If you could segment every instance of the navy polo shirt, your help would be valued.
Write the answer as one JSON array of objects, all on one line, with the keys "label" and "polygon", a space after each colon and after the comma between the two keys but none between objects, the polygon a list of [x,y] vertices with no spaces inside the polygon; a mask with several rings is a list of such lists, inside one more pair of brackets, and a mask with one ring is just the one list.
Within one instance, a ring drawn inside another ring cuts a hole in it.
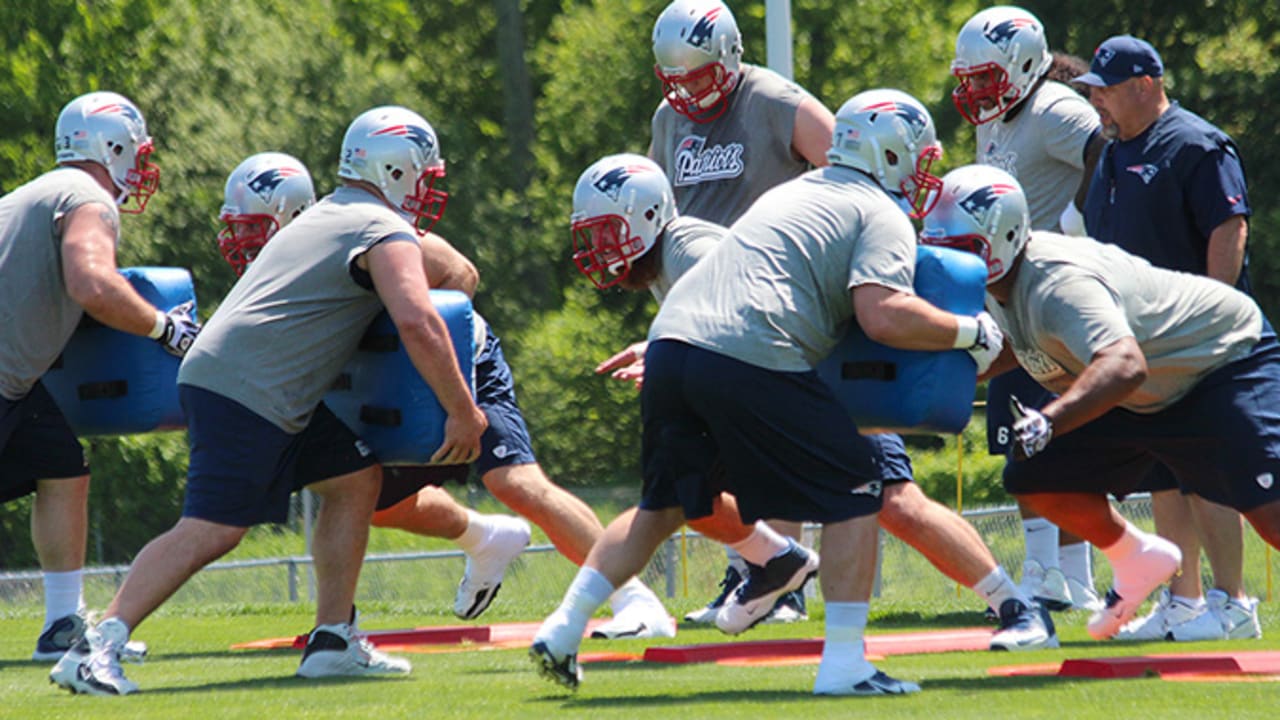
[{"label": "navy polo shirt", "polygon": [[[1088,233],[1099,241],[1113,243],[1161,267],[1203,275],[1207,272],[1207,251],[1210,234],[1214,228],[1234,215],[1250,216],[1244,169],[1234,142],[1223,131],[1175,103],[1141,134],[1127,141],[1113,140],[1106,146],[1091,181],[1084,211]],[[1246,260],[1236,287],[1250,293]]]}]

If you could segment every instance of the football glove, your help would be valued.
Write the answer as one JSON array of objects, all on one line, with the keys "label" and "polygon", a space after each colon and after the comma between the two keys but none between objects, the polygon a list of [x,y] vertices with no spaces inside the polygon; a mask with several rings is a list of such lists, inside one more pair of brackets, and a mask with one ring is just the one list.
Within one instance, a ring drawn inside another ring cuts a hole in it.
[{"label": "football glove", "polygon": [[1053,437],[1053,425],[1049,418],[1036,409],[1025,407],[1016,396],[1010,395],[1009,408],[1014,421],[1012,425],[1014,460],[1025,460],[1044,450]]},{"label": "football glove", "polygon": [[1003,334],[995,321],[989,313],[982,311],[975,317],[961,316],[956,343],[957,348],[966,350],[975,361],[979,375],[987,371],[999,355],[1003,346]]},{"label": "football glove", "polygon": [[194,301],[188,301],[173,308],[164,314],[164,326],[159,336],[155,338],[167,352],[179,358],[184,357],[202,328],[193,315]]}]

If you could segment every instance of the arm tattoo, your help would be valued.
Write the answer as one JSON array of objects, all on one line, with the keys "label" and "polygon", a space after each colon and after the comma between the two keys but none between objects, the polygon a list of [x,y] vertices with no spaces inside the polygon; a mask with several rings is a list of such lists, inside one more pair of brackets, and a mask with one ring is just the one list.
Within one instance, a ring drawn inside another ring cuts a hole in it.
[{"label": "arm tattoo", "polygon": [[114,213],[109,210],[105,209],[100,212],[100,218],[103,222],[111,231],[114,236],[118,238],[119,236],[119,220],[115,213]]}]

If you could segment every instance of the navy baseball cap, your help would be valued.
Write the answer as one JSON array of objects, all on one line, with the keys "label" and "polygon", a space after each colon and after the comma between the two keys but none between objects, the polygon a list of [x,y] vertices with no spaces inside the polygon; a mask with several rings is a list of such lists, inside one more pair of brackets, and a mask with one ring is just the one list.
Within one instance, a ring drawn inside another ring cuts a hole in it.
[{"label": "navy baseball cap", "polygon": [[1095,87],[1103,87],[1115,85],[1135,77],[1161,77],[1163,73],[1163,64],[1158,52],[1147,42],[1129,35],[1121,35],[1109,38],[1098,47],[1093,56],[1090,66],[1090,72],[1077,77],[1072,81]]}]

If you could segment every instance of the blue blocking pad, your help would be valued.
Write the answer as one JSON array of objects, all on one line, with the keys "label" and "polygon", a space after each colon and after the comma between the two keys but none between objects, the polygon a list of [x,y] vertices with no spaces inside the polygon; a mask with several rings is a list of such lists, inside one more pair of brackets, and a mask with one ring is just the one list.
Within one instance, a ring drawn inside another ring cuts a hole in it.
[{"label": "blue blocking pad", "polygon": [[[956,433],[963,429],[970,419],[976,383],[976,365],[965,350],[937,352],[897,350],[868,339],[856,323],[851,323],[848,333],[817,369],[862,432],[935,433]],[[950,248],[918,246],[914,287],[916,294],[936,306],[956,314],[975,315],[984,309],[987,266],[979,256]]]},{"label": "blue blocking pad", "polygon": [[[42,380],[78,436],[122,435],[185,428],[185,422],[179,403],[176,382],[180,359],[170,354],[155,340],[106,327],[86,315],[59,358]],[[192,277],[187,270],[179,268],[137,267],[120,269],[121,273],[141,296],[161,310],[167,311],[185,302],[195,300]]]},{"label": "blue blocking pad", "polygon": [[[385,312],[376,317],[360,344],[359,349],[323,400],[329,408],[361,438],[365,441],[383,464],[425,464],[443,442],[446,413],[437,398],[421,376],[404,349],[391,318]],[[469,379],[474,393],[474,322],[471,302],[464,293],[448,290],[430,290],[431,301],[446,323],[463,377]]]}]

